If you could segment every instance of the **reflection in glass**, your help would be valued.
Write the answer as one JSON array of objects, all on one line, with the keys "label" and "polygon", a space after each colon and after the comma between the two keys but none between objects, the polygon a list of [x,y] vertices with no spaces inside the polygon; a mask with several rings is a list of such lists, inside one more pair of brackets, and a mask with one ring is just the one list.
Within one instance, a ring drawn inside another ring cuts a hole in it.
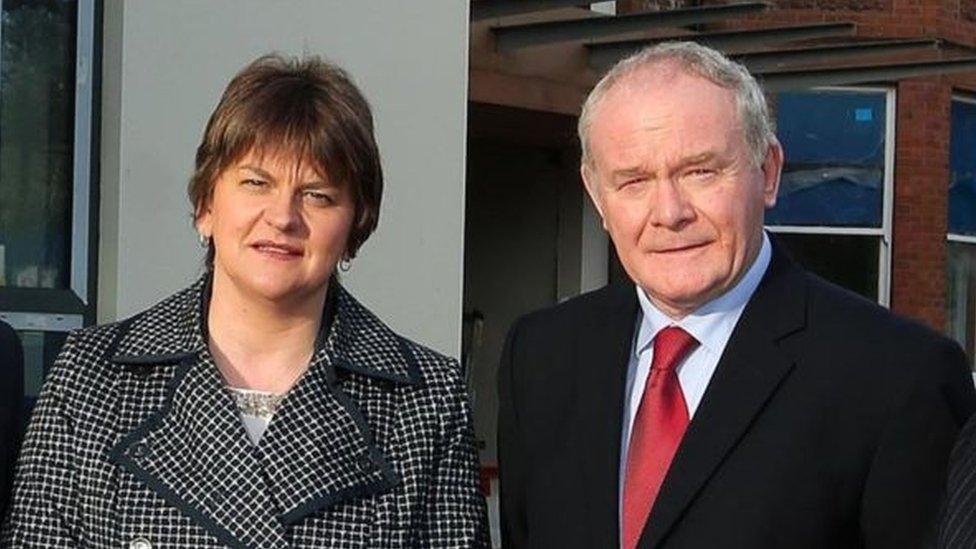
[{"label": "reflection in glass", "polygon": [[832,282],[874,301],[878,301],[878,291],[880,238],[875,236],[834,235],[822,234],[785,234],[779,233],[774,236],[795,260],[807,269]]},{"label": "reflection in glass", "polygon": [[966,350],[972,364],[976,357],[976,245],[949,241],[947,261],[947,333]]},{"label": "reflection in glass", "polygon": [[3,1],[0,59],[0,287],[65,288],[69,283],[70,233],[72,189],[76,2],[64,0]]},{"label": "reflection in glass", "polygon": [[950,178],[948,196],[948,225],[950,234],[976,235],[976,104],[962,101],[953,101],[951,109],[950,168]]},{"label": "reflection in glass", "polygon": [[772,98],[777,121],[777,134],[785,150],[786,162],[783,172],[777,206],[766,213],[766,225],[777,225],[859,227],[881,227],[884,185],[886,122],[886,96],[884,92],[825,91],[783,92]]}]

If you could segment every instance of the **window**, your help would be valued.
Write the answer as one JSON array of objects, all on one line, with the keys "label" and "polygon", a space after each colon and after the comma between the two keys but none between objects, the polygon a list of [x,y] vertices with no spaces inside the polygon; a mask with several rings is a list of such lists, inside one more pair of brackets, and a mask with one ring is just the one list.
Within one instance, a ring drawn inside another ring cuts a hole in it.
[{"label": "window", "polygon": [[950,151],[950,175],[947,206],[948,213],[947,280],[947,333],[966,349],[972,364],[976,364],[976,100],[964,97],[954,97],[951,110]]},{"label": "window", "polygon": [[91,163],[94,60],[95,0],[1,0],[0,51],[0,317],[19,331],[25,348],[25,396],[35,397],[43,376],[63,342],[68,331],[94,321],[94,274],[89,266],[94,265],[94,217]]},{"label": "window", "polygon": [[891,191],[894,141],[892,137],[894,91],[881,89],[835,89],[831,88],[778,93],[770,98],[777,122],[777,134],[784,148],[786,158],[776,207],[766,212],[766,226],[802,265],[830,280],[882,304],[889,303],[888,278],[890,269]]}]

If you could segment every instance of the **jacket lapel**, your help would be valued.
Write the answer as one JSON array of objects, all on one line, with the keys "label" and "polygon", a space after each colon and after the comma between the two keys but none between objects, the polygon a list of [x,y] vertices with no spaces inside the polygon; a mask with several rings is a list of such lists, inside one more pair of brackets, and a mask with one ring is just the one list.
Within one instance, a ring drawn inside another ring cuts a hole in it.
[{"label": "jacket lapel", "polygon": [[280,520],[287,526],[319,511],[333,507],[343,502],[388,491],[400,483],[400,478],[381,449],[381,444],[369,427],[366,416],[354,397],[368,392],[372,397],[390,399],[387,410],[391,410],[395,396],[389,392],[370,391],[372,386],[388,383],[407,385],[421,383],[419,369],[412,355],[399,338],[340,287],[334,286],[337,295],[335,320],[328,334],[323,334],[321,343],[306,375],[287,397],[258,446],[259,456],[269,480],[269,487],[280,512]]},{"label": "jacket lapel", "polygon": [[[202,329],[208,282],[202,280],[190,289],[153,308],[130,322],[113,362],[134,371],[143,370],[143,374],[122,377],[123,415],[144,415],[144,419],[109,451],[110,459],[128,471],[165,501],[191,518],[223,544],[232,547],[287,547],[284,528],[278,519],[264,479],[256,451],[250,443],[235,406],[206,347]],[[149,372],[176,363],[170,378],[155,382],[141,381]],[[147,405],[153,410],[146,415]]]},{"label": "jacket lapel", "polygon": [[586,395],[586,400],[577,404],[580,415],[577,422],[580,439],[577,445],[582,466],[581,475],[583,499],[589,507],[593,546],[610,547],[619,546],[619,512],[618,495],[620,450],[622,431],[622,415],[627,367],[635,328],[638,305],[634,285],[622,284],[606,288],[607,296],[598,305],[598,310],[583,322],[586,328],[576,339],[578,378],[577,395]]},{"label": "jacket lapel", "polygon": [[639,547],[658,548],[680,517],[727,455],[735,446],[793,367],[793,360],[776,344],[780,339],[801,329],[805,323],[806,300],[804,275],[774,242],[773,256],[769,269],[743,313],[731,337],[700,405],[681,443],[644,530]]},{"label": "jacket lapel", "polygon": [[255,450],[248,439],[234,404],[208,355],[199,357],[189,356],[182,361],[170,383],[170,389],[162,408],[122,440],[111,452],[111,457],[170,504],[192,518],[224,544],[233,547],[287,547],[283,526],[278,520]]}]

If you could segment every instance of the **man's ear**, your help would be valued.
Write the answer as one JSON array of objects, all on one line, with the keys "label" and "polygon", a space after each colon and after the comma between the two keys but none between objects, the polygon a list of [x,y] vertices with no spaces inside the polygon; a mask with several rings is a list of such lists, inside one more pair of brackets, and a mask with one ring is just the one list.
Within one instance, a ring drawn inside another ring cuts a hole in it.
[{"label": "man's ear", "polygon": [[773,208],[776,205],[782,170],[784,163],[784,152],[780,143],[774,138],[769,145],[764,159],[762,164],[763,180],[763,194],[764,204],[767,209]]},{"label": "man's ear", "polygon": [[580,173],[585,189],[598,213],[603,221],[604,228],[606,228],[606,222],[603,211],[602,198],[598,186],[597,178],[587,164],[583,163],[580,167]]}]

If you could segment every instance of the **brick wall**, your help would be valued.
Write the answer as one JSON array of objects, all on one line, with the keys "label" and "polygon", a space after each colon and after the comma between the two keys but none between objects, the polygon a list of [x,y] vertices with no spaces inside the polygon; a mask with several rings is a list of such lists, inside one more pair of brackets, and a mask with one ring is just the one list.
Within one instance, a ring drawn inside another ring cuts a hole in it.
[{"label": "brick wall", "polygon": [[941,331],[945,325],[946,240],[950,105],[952,89],[941,77],[902,80],[897,86],[897,110],[892,277],[892,307],[895,311],[921,320]]}]

